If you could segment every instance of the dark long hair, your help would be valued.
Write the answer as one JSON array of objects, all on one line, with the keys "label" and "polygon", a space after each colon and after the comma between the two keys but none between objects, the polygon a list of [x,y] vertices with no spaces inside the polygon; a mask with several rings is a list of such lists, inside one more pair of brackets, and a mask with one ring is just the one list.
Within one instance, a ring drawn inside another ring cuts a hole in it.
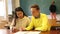
[{"label": "dark long hair", "polygon": [[16,13],[17,12],[21,11],[22,13],[23,11],[23,16],[27,16],[24,12],[22,8],[21,7],[17,7],[15,10],[15,18],[14,23],[15,21],[14,27],[16,24],[16,20],[18,17]]}]

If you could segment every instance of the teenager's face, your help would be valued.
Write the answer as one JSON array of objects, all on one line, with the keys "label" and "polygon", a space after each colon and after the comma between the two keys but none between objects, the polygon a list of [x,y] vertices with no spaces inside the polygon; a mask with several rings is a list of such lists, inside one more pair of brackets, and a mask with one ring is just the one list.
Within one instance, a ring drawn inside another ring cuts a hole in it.
[{"label": "teenager's face", "polygon": [[16,13],[18,17],[19,18],[23,18],[23,12],[21,11],[17,11]]},{"label": "teenager's face", "polygon": [[37,17],[39,14],[39,10],[38,10],[35,8],[31,8],[32,15],[35,17]]}]

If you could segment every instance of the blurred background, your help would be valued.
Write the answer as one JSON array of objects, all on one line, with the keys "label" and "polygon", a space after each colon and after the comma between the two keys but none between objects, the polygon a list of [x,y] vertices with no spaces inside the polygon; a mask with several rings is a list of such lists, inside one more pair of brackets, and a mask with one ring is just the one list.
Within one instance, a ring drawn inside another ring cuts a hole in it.
[{"label": "blurred background", "polygon": [[[28,16],[30,18],[31,18],[31,14],[30,7],[32,4],[38,4],[41,10],[41,13],[43,13],[47,14],[48,20],[49,18],[49,24],[50,22],[52,26],[56,26],[56,22],[57,23],[59,24],[58,26],[60,26],[60,6],[60,0],[0,0],[0,28],[4,28],[4,27],[7,23],[5,20],[10,21],[8,22],[12,22],[12,20],[14,17],[15,12],[14,14],[15,10],[15,8],[20,6],[21,7],[22,7],[24,11]],[[56,18],[57,16],[57,21],[55,20],[54,19],[52,24],[52,22],[50,14],[49,7],[51,5],[52,1],[55,1],[55,4],[57,8],[57,12],[56,10],[57,15]],[[3,26],[3,25],[4,25],[4,26]]]}]

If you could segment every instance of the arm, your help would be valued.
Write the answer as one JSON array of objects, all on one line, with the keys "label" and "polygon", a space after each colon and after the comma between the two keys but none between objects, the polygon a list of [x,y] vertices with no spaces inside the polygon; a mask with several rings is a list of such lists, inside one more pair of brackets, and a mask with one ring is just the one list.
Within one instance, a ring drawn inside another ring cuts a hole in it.
[{"label": "arm", "polygon": [[28,17],[27,19],[27,24],[26,26],[27,28],[30,22],[30,19]]},{"label": "arm", "polygon": [[49,10],[51,10],[51,6],[50,4]]},{"label": "arm", "polygon": [[13,26],[14,24],[14,20],[16,19],[13,19],[11,25],[9,26]]},{"label": "arm", "polygon": [[29,22],[29,26],[26,28],[24,29],[28,30],[31,30],[33,27],[33,17],[30,24]]},{"label": "arm", "polygon": [[55,5],[55,12],[57,10]]}]

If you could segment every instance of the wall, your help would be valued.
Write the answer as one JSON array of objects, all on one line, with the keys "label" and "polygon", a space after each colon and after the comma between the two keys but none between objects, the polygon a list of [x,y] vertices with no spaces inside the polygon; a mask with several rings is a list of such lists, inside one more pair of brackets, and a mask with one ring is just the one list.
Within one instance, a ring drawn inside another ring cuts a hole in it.
[{"label": "wall", "polygon": [[19,0],[12,0],[12,11],[14,11],[16,7],[19,7],[20,5],[20,4]]},{"label": "wall", "polygon": [[[31,15],[30,6],[33,4],[38,4],[40,6],[41,12],[41,13],[50,14],[49,7],[52,1],[53,0],[20,0],[20,5],[23,9],[26,14],[30,16]],[[59,5],[60,1],[60,0],[55,0],[57,8],[57,14],[60,14],[60,9],[59,11],[60,7],[60,3]]]}]

